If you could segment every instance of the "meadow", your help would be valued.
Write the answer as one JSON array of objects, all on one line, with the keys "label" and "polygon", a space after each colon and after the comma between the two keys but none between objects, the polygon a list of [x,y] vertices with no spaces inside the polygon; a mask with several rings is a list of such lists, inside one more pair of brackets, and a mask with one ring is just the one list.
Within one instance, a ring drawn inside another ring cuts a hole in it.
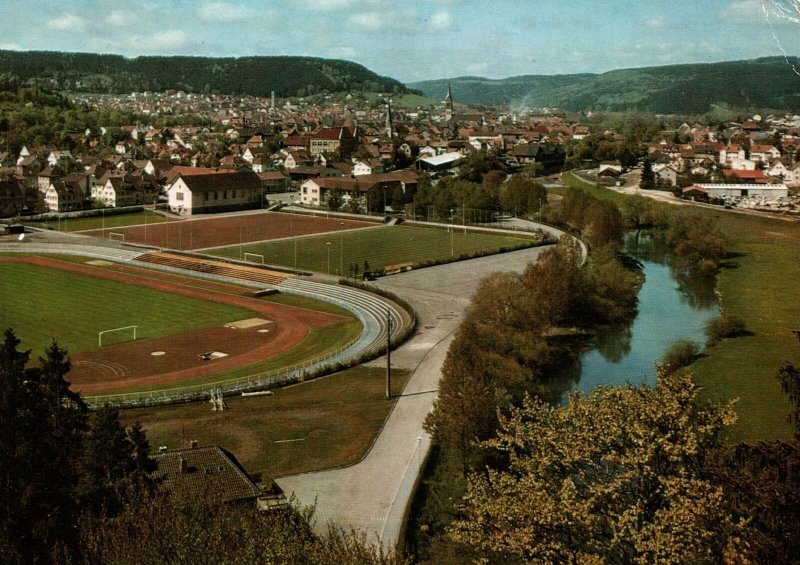
[{"label": "meadow", "polygon": [[[231,451],[251,474],[262,474],[271,477],[338,467],[358,462],[366,454],[398,397],[385,399],[385,370],[377,368],[360,366],[328,376],[277,390],[270,396],[226,398],[228,409],[222,412],[212,411],[208,402],[128,410],[121,412],[121,418],[126,425],[139,421],[143,425],[153,450],[163,445],[172,448],[187,447],[191,440],[197,440],[200,445],[219,444]],[[399,395],[409,376],[407,371],[394,370],[392,375],[393,394]]]}]

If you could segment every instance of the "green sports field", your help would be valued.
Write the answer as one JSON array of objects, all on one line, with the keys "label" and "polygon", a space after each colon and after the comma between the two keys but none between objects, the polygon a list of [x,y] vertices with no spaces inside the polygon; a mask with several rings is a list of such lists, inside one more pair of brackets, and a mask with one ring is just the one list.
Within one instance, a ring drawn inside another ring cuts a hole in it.
[{"label": "green sports field", "polygon": [[445,260],[452,257],[483,252],[495,252],[501,248],[511,248],[529,245],[537,241],[530,235],[511,236],[486,233],[464,232],[463,228],[455,228],[451,231],[441,228],[400,225],[329,233],[321,236],[306,237],[215,249],[208,252],[216,256],[260,262],[258,255],[263,256],[264,263],[345,276],[350,274],[350,265],[359,264],[359,273],[367,262],[371,271],[381,270],[388,265]]},{"label": "green sports field", "polygon": [[66,232],[71,232],[117,228],[138,225],[168,222],[176,220],[150,211],[144,211],[128,214],[111,214],[104,216],[50,220],[42,222],[33,222],[31,226]]},{"label": "green sports field", "polygon": [[[11,327],[22,341],[22,349],[32,349],[34,359],[55,338],[62,347],[66,347],[72,354],[97,349],[98,331],[138,324],[137,339],[158,337],[192,330],[250,317],[252,313],[245,309],[139,287],[135,285],[120,283],[33,265],[0,262],[0,322],[3,330]],[[131,339],[127,332],[125,336],[111,334],[104,338],[104,345],[123,339]]]}]

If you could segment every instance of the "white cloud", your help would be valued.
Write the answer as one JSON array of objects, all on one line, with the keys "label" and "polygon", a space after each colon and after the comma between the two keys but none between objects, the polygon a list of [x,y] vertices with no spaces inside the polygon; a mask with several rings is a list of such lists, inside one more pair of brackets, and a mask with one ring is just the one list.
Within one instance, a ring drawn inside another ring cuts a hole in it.
[{"label": "white cloud", "polygon": [[14,43],[0,43],[0,49],[7,50],[22,50],[22,46],[20,44]]},{"label": "white cloud", "polygon": [[376,31],[385,27],[385,20],[378,12],[362,12],[364,13],[354,14],[349,17],[348,21],[350,24],[363,30]]},{"label": "white cloud", "polygon": [[489,64],[484,62],[485,63],[476,63],[468,65],[465,68],[466,72],[473,74],[478,73],[486,73],[489,69]]},{"label": "white cloud", "polygon": [[763,22],[765,18],[764,6],[760,0],[738,0],[731,3],[720,12],[719,16],[721,20],[730,23],[747,24],[759,22]]},{"label": "white cloud", "polygon": [[249,18],[251,13],[248,9],[243,7],[224,2],[206,2],[198,8],[197,12],[200,18],[205,21],[212,22],[230,22],[243,20]]},{"label": "white cloud", "polygon": [[105,19],[106,23],[119,27],[125,27],[134,24],[138,18],[134,13],[123,10],[116,9],[111,11]]},{"label": "white cloud", "polygon": [[340,10],[349,8],[354,5],[354,0],[295,0],[293,3],[298,7],[300,7],[311,10],[322,11],[327,11]]},{"label": "white cloud", "polygon": [[60,31],[69,31],[81,33],[86,31],[86,25],[83,19],[73,14],[64,14],[64,15],[51,19],[46,22],[46,26],[48,29]]},{"label": "white cloud", "polygon": [[432,29],[437,30],[442,30],[450,28],[452,26],[453,20],[451,13],[448,11],[444,10],[436,13],[430,18],[429,24]]},{"label": "white cloud", "polygon": [[331,47],[325,50],[326,56],[332,58],[351,59],[356,56],[356,51],[354,48],[347,46],[334,46],[336,47]]},{"label": "white cloud", "polygon": [[645,27],[652,28],[656,29],[665,27],[667,22],[666,18],[660,15],[649,19],[645,21]]},{"label": "white cloud", "polygon": [[143,53],[170,54],[186,52],[195,49],[198,45],[196,41],[192,40],[186,32],[174,29],[145,35],[132,35],[126,41],[126,46],[129,51],[135,53]]}]

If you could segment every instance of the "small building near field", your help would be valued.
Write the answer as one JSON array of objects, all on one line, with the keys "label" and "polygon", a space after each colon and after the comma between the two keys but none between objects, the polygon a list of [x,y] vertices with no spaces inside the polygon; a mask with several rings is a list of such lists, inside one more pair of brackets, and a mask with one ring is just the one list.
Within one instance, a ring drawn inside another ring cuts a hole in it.
[{"label": "small building near field", "polygon": [[264,188],[261,180],[257,174],[251,171],[237,171],[229,169],[206,169],[188,170],[184,166],[167,190],[169,211],[183,215],[232,211],[259,208],[263,201]]},{"label": "small building near field", "polygon": [[233,455],[229,452],[217,445],[199,447],[193,441],[190,448],[165,450],[152,456],[158,465],[155,477],[163,481],[165,488],[186,500],[200,500],[214,504],[256,504],[261,511],[286,506],[286,499],[278,487],[270,480],[266,481],[271,485],[265,490],[256,484]]}]

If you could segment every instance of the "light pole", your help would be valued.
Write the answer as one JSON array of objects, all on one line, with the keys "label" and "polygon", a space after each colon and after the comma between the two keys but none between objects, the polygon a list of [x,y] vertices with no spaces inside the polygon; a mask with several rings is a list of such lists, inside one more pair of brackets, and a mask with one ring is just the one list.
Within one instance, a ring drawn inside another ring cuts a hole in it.
[{"label": "light pole", "polygon": [[455,255],[454,254],[454,228],[452,224],[453,224],[453,214],[454,210],[452,208],[450,211],[450,217],[451,231],[450,229],[451,235],[451,256]]},{"label": "light pole", "polygon": [[340,222],[340,276],[344,274],[343,267],[343,237],[344,221]]},{"label": "light pole", "polygon": [[326,241],[327,255],[327,273],[330,274],[330,246],[332,244],[328,241],[327,243]]}]

